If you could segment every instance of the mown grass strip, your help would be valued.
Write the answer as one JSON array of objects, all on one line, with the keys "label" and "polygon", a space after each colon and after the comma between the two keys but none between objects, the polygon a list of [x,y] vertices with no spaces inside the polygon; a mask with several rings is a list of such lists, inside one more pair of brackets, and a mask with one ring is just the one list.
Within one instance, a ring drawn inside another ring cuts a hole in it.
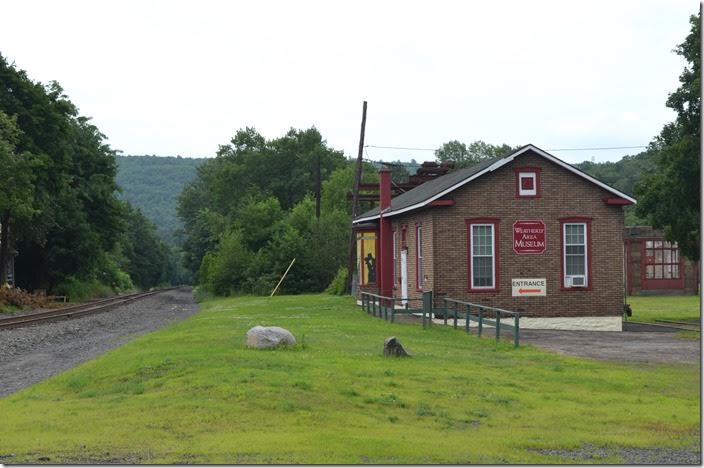
[{"label": "mown grass strip", "polygon": [[657,320],[701,320],[700,305],[700,299],[698,295],[680,295],[678,296],[629,296],[626,301],[631,305],[632,311],[632,316],[629,320],[645,322],[654,322]]},{"label": "mown grass strip", "polygon": [[[179,324],[138,339],[91,362],[0,401],[0,459],[6,463],[98,463],[102,462],[147,463],[530,463],[593,462],[600,460],[574,460],[546,454],[541,449],[574,449],[587,445],[602,447],[692,447],[699,439],[699,367],[690,365],[636,366],[575,359],[524,347],[515,350],[508,340],[496,344],[492,338],[480,339],[451,328],[392,323],[368,316],[348,298],[309,295],[267,298],[246,297],[208,300],[200,313]],[[246,349],[245,332],[254,325],[277,325],[291,330],[300,340],[305,334],[305,346],[268,351]],[[395,334],[413,356],[405,359],[383,358],[383,339]]]}]

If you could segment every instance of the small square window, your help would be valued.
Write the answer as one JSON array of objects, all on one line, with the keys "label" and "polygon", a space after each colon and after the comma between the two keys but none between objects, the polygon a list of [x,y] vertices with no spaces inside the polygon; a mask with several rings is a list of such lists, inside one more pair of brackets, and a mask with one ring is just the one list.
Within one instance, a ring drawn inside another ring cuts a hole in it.
[{"label": "small square window", "polygon": [[522,197],[533,197],[537,196],[537,174],[534,172],[521,172],[518,174],[519,182],[518,187],[519,191],[518,195]]}]

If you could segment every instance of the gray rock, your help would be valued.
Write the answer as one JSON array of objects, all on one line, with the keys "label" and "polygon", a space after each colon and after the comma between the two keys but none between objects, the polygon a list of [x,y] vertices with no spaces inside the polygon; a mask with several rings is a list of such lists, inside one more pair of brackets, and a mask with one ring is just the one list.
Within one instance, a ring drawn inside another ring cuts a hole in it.
[{"label": "gray rock", "polygon": [[389,356],[406,357],[410,356],[406,351],[399,341],[394,337],[390,337],[385,340],[384,345],[384,355]]},{"label": "gray rock", "polygon": [[248,347],[260,348],[261,349],[274,348],[288,345],[293,346],[297,343],[295,337],[286,329],[279,327],[270,327],[256,326],[247,331],[247,339],[246,343]]}]

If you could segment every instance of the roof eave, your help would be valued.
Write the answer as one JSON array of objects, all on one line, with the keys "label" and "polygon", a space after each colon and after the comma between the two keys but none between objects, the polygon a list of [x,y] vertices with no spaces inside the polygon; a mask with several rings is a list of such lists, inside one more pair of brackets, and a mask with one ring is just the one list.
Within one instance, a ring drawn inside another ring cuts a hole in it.
[{"label": "roof eave", "polygon": [[[420,202],[402,209],[388,212],[384,214],[386,218],[424,207],[432,202],[485,174],[500,168],[511,162],[517,157],[530,150],[535,152],[552,162],[585,179],[615,195],[628,201],[633,204],[637,204],[636,200],[628,195],[596,179],[584,172],[561,160],[533,145],[529,144],[499,160],[482,170],[444,190]],[[379,214],[373,216],[358,219],[353,221],[354,224],[361,222],[379,219]]]}]

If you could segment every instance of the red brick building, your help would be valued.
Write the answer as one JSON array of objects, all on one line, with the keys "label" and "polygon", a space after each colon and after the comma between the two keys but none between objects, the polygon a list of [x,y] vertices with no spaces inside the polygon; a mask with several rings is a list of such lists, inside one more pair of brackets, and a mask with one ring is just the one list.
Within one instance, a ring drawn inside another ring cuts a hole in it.
[{"label": "red brick building", "polygon": [[672,243],[666,240],[663,233],[649,226],[626,227],[624,234],[626,265],[626,284],[629,295],[668,294],[698,294],[699,276],[699,263],[691,261],[682,256],[676,243]]},{"label": "red brick building", "polygon": [[425,291],[433,291],[436,307],[442,307],[442,298],[446,297],[522,312],[521,327],[534,328],[621,330],[624,295],[624,219],[622,205],[636,203],[634,199],[532,145],[528,145],[506,156],[482,162],[472,167],[456,170],[391,199],[389,171],[381,169],[380,207],[367,212],[353,220],[358,237],[358,289],[417,303]]}]

